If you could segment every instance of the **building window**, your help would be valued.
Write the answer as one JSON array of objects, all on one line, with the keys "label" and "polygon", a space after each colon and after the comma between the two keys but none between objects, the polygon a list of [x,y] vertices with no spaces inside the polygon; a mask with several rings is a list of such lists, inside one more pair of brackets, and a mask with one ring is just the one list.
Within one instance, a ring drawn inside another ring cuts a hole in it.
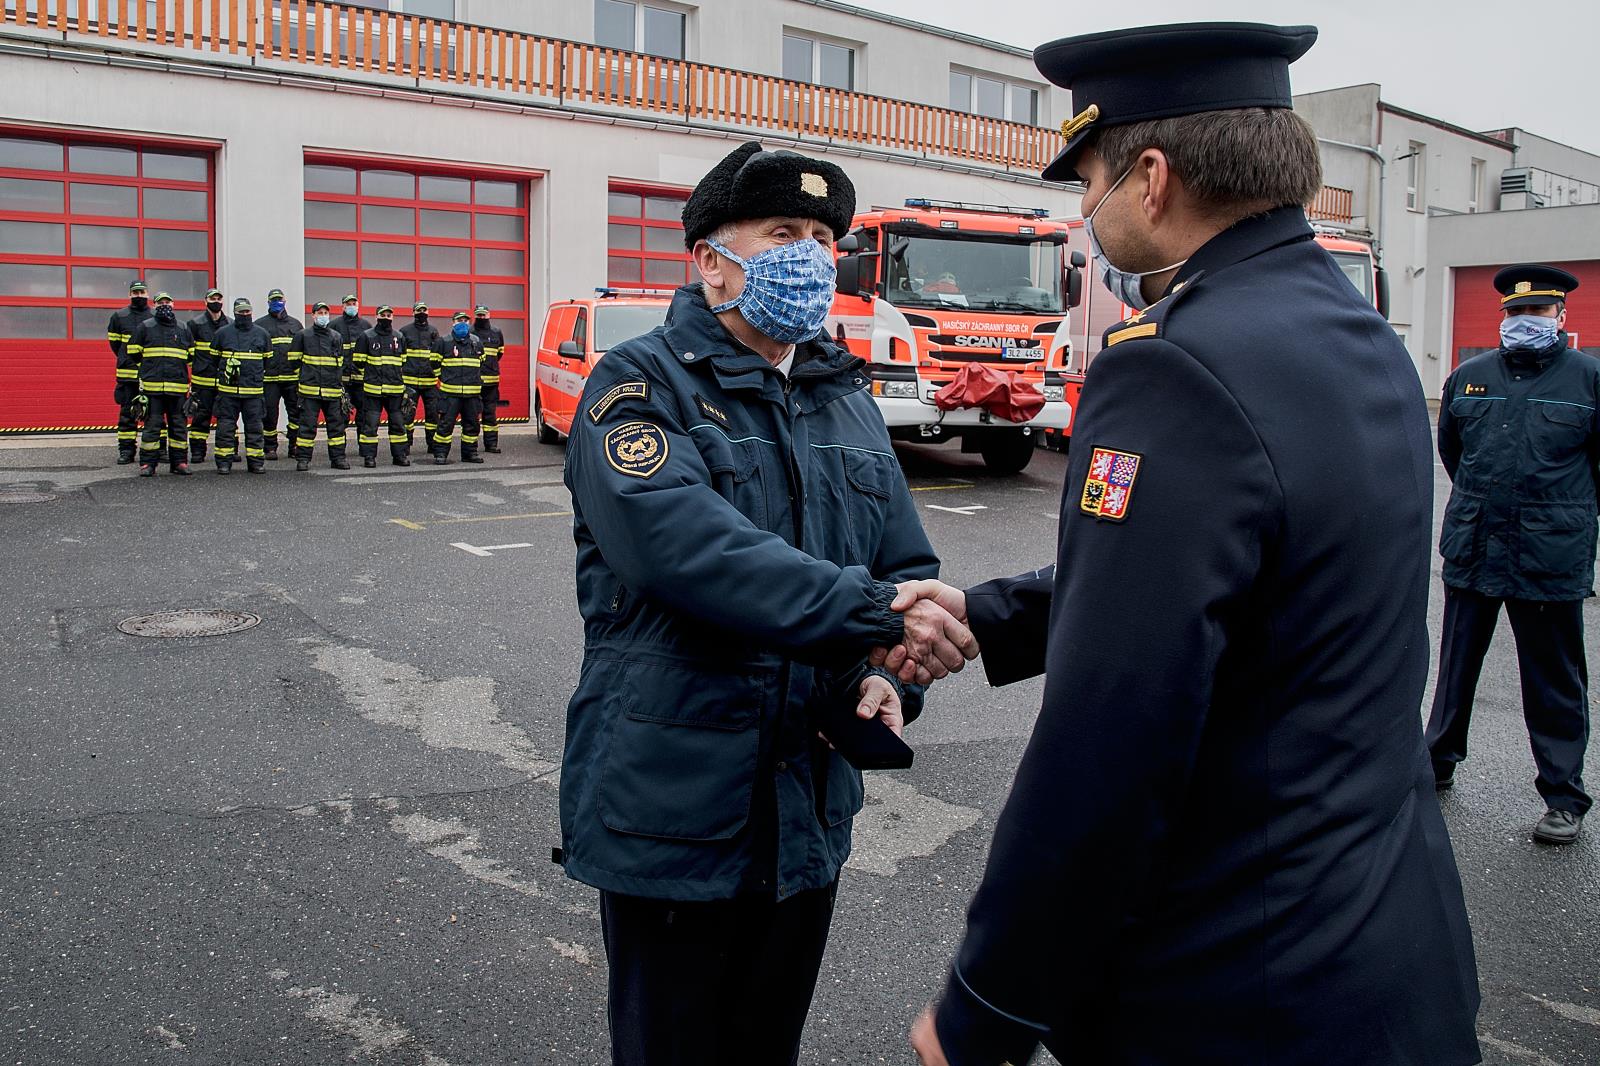
[{"label": "building window", "polygon": [[347,6],[371,8],[416,16],[453,20],[456,16],[455,0],[341,0]]},{"label": "building window", "polygon": [[1038,124],[1038,90],[1030,86],[1008,82],[995,76],[951,68],[950,77],[950,106],[953,110],[962,111],[990,118],[1034,125]]},{"label": "building window", "polygon": [[691,258],[685,246],[681,216],[688,194],[682,191],[615,183],[609,187],[607,240],[608,254],[608,285],[621,288],[674,288],[689,283]]},{"label": "building window", "polygon": [[621,0],[595,0],[595,40],[600,46],[627,51],[636,51],[671,59],[686,59],[686,15],[682,10]]},{"label": "building window", "polygon": [[1410,142],[1407,155],[1407,175],[1406,206],[1408,210],[1421,212],[1425,210],[1425,158],[1426,146],[1418,142]]},{"label": "building window", "polygon": [[1484,182],[1486,170],[1486,161],[1474,158],[1471,162],[1467,209],[1467,213],[1477,213],[1480,209],[1484,193]]},{"label": "building window", "polygon": [[853,47],[787,32],[783,34],[783,77],[787,80],[809,83],[849,91],[855,91],[856,51]]}]

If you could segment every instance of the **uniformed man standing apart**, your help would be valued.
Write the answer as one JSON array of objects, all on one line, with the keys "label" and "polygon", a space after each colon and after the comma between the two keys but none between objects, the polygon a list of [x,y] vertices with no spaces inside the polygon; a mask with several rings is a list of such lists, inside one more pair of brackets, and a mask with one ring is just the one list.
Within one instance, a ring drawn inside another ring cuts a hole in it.
[{"label": "uniformed man standing apart", "polygon": [[362,367],[362,401],[359,417],[358,444],[364,467],[375,468],[380,417],[387,416],[388,439],[392,463],[398,466],[409,466],[409,429],[403,409],[405,404],[403,372],[407,342],[393,324],[394,310],[387,304],[376,308],[377,322],[357,340],[356,357]]},{"label": "uniformed man standing apart", "polygon": [[107,340],[115,358],[115,376],[114,401],[118,407],[117,437],[119,466],[133,463],[138,444],[138,399],[139,395],[137,362],[128,355],[126,347],[138,325],[152,317],[145,283],[136,279],[129,284],[129,305],[113,313],[108,321]]},{"label": "uniformed man standing apart", "polygon": [[300,368],[297,389],[300,407],[295,448],[298,472],[309,470],[314,451],[319,413],[324,421],[331,467],[347,471],[349,465],[345,456],[347,420],[345,391],[350,358],[346,356],[342,335],[331,326],[328,303],[318,301],[313,305],[313,324],[296,335],[289,350],[290,359],[297,359]]},{"label": "uniformed man standing apart", "polygon": [[341,315],[333,320],[333,328],[341,335],[345,359],[344,384],[349,402],[358,417],[362,394],[361,383],[362,365],[355,360],[355,350],[360,336],[372,327],[372,323],[360,315],[358,298],[352,293],[343,298]]},{"label": "uniformed man standing apart", "polygon": [[739,147],[704,178],[683,209],[686,240],[705,283],[678,289],[665,326],[611,349],[589,378],[568,446],[566,480],[573,496],[578,598],[587,636],[579,683],[569,707],[560,804],[567,875],[599,888],[609,979],[613,1063],[646,1066],[793,1063],[823,953],[840,869],[849,852],[851,819],[863,804],[861,775],[817,738],[811,716],[830,705],[897,724],[920,709],[920,696],[867,667],[868,647],[907,632],[919,646],[936,640],[956,666],[971,635],[941,611],[900,615],[890,609],[898,581],[935,575],[937,568],[860,364],[821,332],[833,296],[833,239],[850,225],[855,192],[837,165],[751,143]]},{"label": "uniformed man standing apart", "polygon": [[475,308],[473,331],[485,349],[482,373],[481,412],[484,452],[498,454],[501,450],[498,444],[498,409],[500,401],[500,363],[505,344],[503,332],[492,324],[488,307],[480,305]]},{"label": "uniformed man standing apart", "polygon": [[231,322],[223,310],[223,293],[214,287],[205,294],[205,310],[189,322],[188,329],[194,342],[194,356],[191,368],[191,395],[189,407],[190,422],[188,437],[191,462],[205,461],[216,397],[218,366],[212,343],[217,331]]},{"label": "uniformed man standing apart", "polygon": [[298,383],[299,373],[299,353],[291,353],[294,339],[305,328],[299,320],[287,312],[284,291],[274,288],[268,294],[268,315],[256,324],[268,334],[272,344],[271,353],[265,367],[265,389],[263,410],[266,460],[278,459],[278,431],[280,404],[285,416],[287,449],[295,448],[299,415]]},{"label": "uniformed man standing apart", "polygon": [[218,365],[218,395],[216,407],[217,435],[214,455],[218,474],[227,475],[239,455],[237,440],[238,422],[243,418],[247,467],[249,473],[261,473],[265,470],[264,423],[265,364],[272,354],[273,340],[262,327],[254,323],[252,304],[242,296],[233,301],[234,320],[217,332],[212,342]]},{"label": "uniformed man standing apart", "polygon": [[1600,498],[1600,363],[1567,346],[1565,297],[1579,285],[1570,272],[1544,265],[1517,265],[1498,271],[1493,284],[1502,296],[1501,348],[1462,363],[1445,381],[1438,427],[1438,452],[1454,484],[1440,534],[1445,600],[1439,676],[1427,736],[1438,789],[1452,787],[1456,764],[1466,757],[1470,716],[1481,668],[1503,603],[1516,641],[1525,717],[1537,770],[1535,787],[1549,809],[1533,830],[1534,840],[1551,845],[1575,842],[1592,799],[1583,788],[1582,770],[1589,734],[1582,601],[1593,594],[1597,508]]},{"label": "uniformed man standing apart", "polygon": [[434,356],[440,399],[435,430],[429,442],[435,464],[449,464],[449,453],[458,416],[461,422],[461,457],[463,462],[480,464],[485,462],[478,452],[484,348],[481,340],[472,330],[470,318],[465,311],[454,314],[451,332],[435,345]]},{"label": "uniformed man standing apart", "polygon": [[429,323],[429,310],[426,303],[419,301],[413,305],[413,321],[400,328],[406,346],[403,379],[405,386],[414,396],[415,403],[407,422],[408,450],[416,420],[415,406],[421,406],[424,420],[423,444],[431,449],[431,438],[436,425],[440,395],[437,388],[436,369],[433,364],[433,352],[440,339],[439,331]]},{"label": "uniformed man standing apart", "polygon": [[186,324],[178,323],[170,294],[161,291],[156,298],[153,317],[137,325],[127,345],[127,354],[138,366],[138,386],[146,401],[143,437],[141,444],[141,476],[153,476],[164,449],[168,457],[172,474],[189,476],[186,413],[189,390],[189,370],[195,344]]},{"label": "uniformed man standing apart", "polygon": [[993,685],[1045,673],[1044,703],[996,830],[987,867],[935,1017],[924,1014],[912,1036],[925,1064],[1023,1064],[1041,1042],[1066,1063],[1461,1065],[1478,1062],[1476,965],[1452,848],[1438,807],[1417,713],[1427,677],[1432,464],[1426,401],[1405,347],[1315,242],[1303,208],[1322,186],[1316,135],[1292,110],[1288,65],[1314,43],[1315,28],[1212,24],[1122,30],[1050,42],[1034,54],[1041,73],[1074,94],[1066,147],[1043,176],[1085,183],[1086,232],[1106,286],[1137,312],[1108,331],[1083,387],[1064,488],[1056,567],[959,592],[930,581],[921,586],[971,623]]}]

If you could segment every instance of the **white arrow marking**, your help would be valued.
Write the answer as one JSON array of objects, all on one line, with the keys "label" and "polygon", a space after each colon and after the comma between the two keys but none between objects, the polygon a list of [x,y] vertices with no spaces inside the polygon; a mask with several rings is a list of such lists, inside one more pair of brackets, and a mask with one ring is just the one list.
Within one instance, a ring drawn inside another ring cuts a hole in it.
[{"label": "white arrow marking", "polygon": [[959,514],[970,517],[977,511],[986,510],[986,506],[977,504],[952,507],[929,504],[928,508]]},{"label": "white arrow marking", "polygon": [[451,546],[481,557],[490,557],[493,552],[501,550],[517,549],[532,547],[532,543],[524,542],[487,546],[477,546],[464,542],[452,542]]}]

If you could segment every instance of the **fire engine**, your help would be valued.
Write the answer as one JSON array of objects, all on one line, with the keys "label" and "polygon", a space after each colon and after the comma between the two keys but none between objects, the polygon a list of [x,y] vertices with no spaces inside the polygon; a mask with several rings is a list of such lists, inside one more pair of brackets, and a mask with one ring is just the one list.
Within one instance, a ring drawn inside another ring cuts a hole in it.
[{"label": "fire engine", "polygon": [[[1083,253],[1067,251],[1068,226],[1049,221],[1046,210],[909,198],[901,208],[876,207],[854,217],[850,231],[837,242],[838,289],[828,327],[838,341],[867,362],[871,390],[893,439],[937,443],[958,438],[964,451],[979,453],[994,473],[1016,474],[1030,462],[1039,430],[1070,430],[1083,375],[1073,371],[1068,312],[1081,298]],[[1027,423],[1014,424],[981,409],[940,410],[933,395],[964,366],[976,361],[1012,372],[1044,393],[1044,407]]]}]

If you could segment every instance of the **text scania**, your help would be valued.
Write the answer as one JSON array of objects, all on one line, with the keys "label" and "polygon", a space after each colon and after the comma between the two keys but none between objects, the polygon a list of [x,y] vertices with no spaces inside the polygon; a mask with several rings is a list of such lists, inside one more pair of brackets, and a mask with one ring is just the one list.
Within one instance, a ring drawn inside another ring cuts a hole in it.
[{"label": "text scania", "polygon": [[968,335],[955,335],[949,340],[953,347],[961,347],[1001,349],[1006,348],[1037,348],[1040,342],[1034,338],[1001,337]]}]

